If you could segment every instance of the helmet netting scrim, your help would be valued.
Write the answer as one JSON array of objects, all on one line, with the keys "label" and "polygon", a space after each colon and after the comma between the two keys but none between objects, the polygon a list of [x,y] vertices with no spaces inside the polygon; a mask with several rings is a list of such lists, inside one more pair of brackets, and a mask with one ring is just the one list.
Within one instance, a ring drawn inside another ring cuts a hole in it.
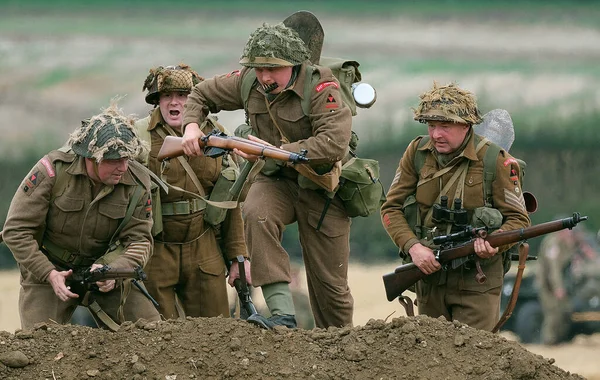
[{"label": "helmet netting scrim", "polygon": [[263,67],[294,66],[298,65],[309,59],[310,55],[305,44],[296,31],[287,27],[282,23],[271,25],[265,23],[250,35],[239,62],[244,66],[249,67]]},{"label": "helmet netting scrim", "polygon": [[189,93],[195,85],[204,80],[197,72],[193,70],[187,65],[180,63],[179,65],[166,67],[160,66],[150,69],[149,73],[144,82],[142,91],[149,90],[145,98],[147,103],[154,105],[158,104],[158,97],[161,92],[180,91]]},{"label": "helmet netting scrim", "polygon": [[84,157],[95,159],[98,163],[105,159],[117,159],[124,158],[133,159],[148,150],[148,145],[137,136],[137,132],[134,126],[134,118],[125,116],[117,106],[117,100],[113,99],[109,107],[103,110],[103,112],[88,119],[82,121],[81,127],[76,130],[71,134],[67,143],[75,153]]},{"label": "helmet netting scrim", "polygon": [[475,95],[472,93],[459,87],[454,82],[444,86],[439,86],[435,81],[432,89],[420,95],[421,101],[416,109],[413,108],[414,115],[414,119],[422,123],[429,121],[449,121],[459,123],[463,123],[471,125],[482,123],[482,118],[479,112]]}]

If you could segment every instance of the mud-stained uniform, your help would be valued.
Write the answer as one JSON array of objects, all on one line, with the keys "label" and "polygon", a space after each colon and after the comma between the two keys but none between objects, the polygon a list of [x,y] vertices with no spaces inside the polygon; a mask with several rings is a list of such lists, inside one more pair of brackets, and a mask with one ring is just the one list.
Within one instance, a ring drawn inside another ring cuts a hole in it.
[{"label": "mud-stained uniform", "polygon": [[[222,242],[220,247],[215,234],[215,229],[203,220],[205,203],[201,200],[171,187],[167,194],[161,189],[161,200],[163,212],[163,231],[155,237],[153,255],[145,270],[148,276],[146,286],[149,292],[159,303],[159,311],[166,319],[177,318],[179,314],[176,307],[176,296],[179,301],[186,316],[199,317],[229,316],[229,310],[226,283],[226,269],[221,247],[225,250],[226,256],[231,262],[238,255],[248,256],[244,239],[243,224],[240,207],[228,211],[227,216],[221,228]],[[151,144],[148,166],[154,174],[161,175],[161,164],[156,157],[164,140],[161,134],[170,135],[158,107],[152,111],[150,116],[137,122],[145,125],[150,132]],[[222,165],[222,158],[201,157],[185,157],[204,190],[202,196],[209,195],[220,173]],[[199,191],[178,159],[170,159],[162,173],[164,180],[169,184],[199,195]],[[171,129],[177,136],[181,136],[178,130]]]},{"label": "mud-stained uniform", "polygon": [[[104,185],[97,194],[93,194],[94,184],[87,174],[84,158],[71,153],[52,151],[38,162],[21,184],[12,200],[3,232],[4,240],[16,259],[21,273],[20,284],[19,308],[22,328],[32,328],[35,323],[53,321],[63,324],[68,323],[75,309],[82,300],[81,296],[64,302],[57,297],[47,280],[51,270],[86,269],[95,263],[107,264],[114,268],[133,268],[145,265],[152,254],[150,182],[148,175],[130,166],[117,185]],[[124,285],[118,280],[115,289],[107,293],[93,291],[93,296],[103,310],[116,322],[120,322],[119,311],[121,292],[128,293],[123,309],[124,320],[135,321],[140,318],[155,321],[161,320],[153,304],[136,287]],[[139,185],[143,191],[129,221],[118,234],[118,240],[124,248],[121,254],[106,253],[110,242],[120,223],[125,217],[130,200]],[[60,189],[53,189],[59,176],[63,176],[60,182],[64,184]],[[57,257],[54,253],[58,251],[70,253]],[[57,170],[56,161],[62,162]]]},{"label": "mud-stained uniform", "polygon": [[[285,226],[297,222],[307,278],[311,306],[317,327],[352,325],[353,301],[347,281],[349,253],[350,221],[339,198],[334,198],[318,232],[316,227],[326,202],[324,191],[304,189],[298,185],[298,173],[293,167],[281,164],[276,173],[259,174],[253,182],[243,206],[243,213],[247,243],[252,261],[252,278],[254,286],[258,286],[291,281],[289,256],[282,246],[281,241]],[[248,68],[201,82],[194,88],[185,105],[184,126],[193,122],[201,124],[209,113],[246,108],[253,134],[273,145],[292,152],[307,150],[311,165],[333,164],[346,156],[351,133],[351,110],[343,104],[337,79],[324,68],[321,72],[321,81],[312,91],[310,116],[304,114],[301,104],[306,76],[305,64],[303,64],[293,85],[284,90],[269,102],[262,88],[256,84],[251,90],[245,108],[241,93],[242,79],[252,70]],[[272,121],[270,114],[276,119],[277,125]],[[284,136],[290,143],[283,143]]]},{"label": "mud-stained uniform", "polygon": [[[468,141],[461,152],[443,167],[438,162],[433,144],[429,141],[419,148],[421,136],[412,141],[404,153],[388,193],[387,198],[381,209],[382,222],[390,237],[400,249],[400,254],[406,261],[410,260],[409,249],[420,241],[427,246],[431,245],[423,240],[424,236],[419,236],[410,228],[404,213],[403,205],[410,195],[415,195],[419,213],[425,230],[432,229],[434,225],[431,219],[425,219],[433,204],[439,202],[440,193],[465,160],[469,161],[468,170],[464,179],[463,207],[467,210],[469,222],[475,208],[484,207],[483,159],[488,146],[484,146],[476,153],[475,135],[471,129],[466,138]],[[447,320],[458,320],[473,327],[491,331],[498,320],[500,309],[500,295],[504,272],[502,253],[510,246],[501,246],[497,255],[489,259],[481,259],[481,266],[488,279],[483,285],[477,282],[475,276],[477,272],[474,265],[463,265],[455,269],[441,270],[428,276],[416,284],[417,301],[419,313],[434,317],[444,316]],[[528,227],[530,223],[518,178],[520,170],[516,160],[505,151],[500,151],[496,163],[496,177],[492,184],[493,207],[500,211],[503,216],[503,222],[500,228],[505,231]],[[424,164],[419,173],[416,172],[415,159],[417,148],[426,152]],[[457,180],[446,192],[450,204],[461,180]],[[446,167],[453,168],[436,179],[434,175]],[[422,179],[424,184],[416,186]]]}]

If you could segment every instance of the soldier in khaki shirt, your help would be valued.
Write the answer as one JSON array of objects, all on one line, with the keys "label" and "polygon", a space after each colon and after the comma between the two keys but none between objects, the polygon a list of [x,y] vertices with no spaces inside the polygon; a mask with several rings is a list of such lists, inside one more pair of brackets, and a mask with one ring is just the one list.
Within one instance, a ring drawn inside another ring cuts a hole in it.
[{"label": "soldier in khaki shirt", "polygon": [[[448,207],[452,209],[455,197],[462,200],[462,208],[466,209],[469,221],[473,219],[473,214],[487,203],[484,198],[483,159],[490,143],[480,143],[482,138],[474,133],[472,126],[482,122],[474,95],[453,84],[442,86],[434,85],[433,89],[421,95],[421,102],[415,111],[415,120],[428,124],[429,141],[422,143],[423,136],[418,137],[410,143],[403,155],[381,211],[383,225],[399,249],[404,261],[411,261],[423,272],[429,276],[416,284],[417,302],[419,313],[434,317],[444,316],[447,320],[457,320],[479,329],[492,330],[499,317],[500,293],[504,274],[502,253],[510,247],[492,247],[480,237],[476,239],[474,246],[483,271],[487,276],[487,281],[480,285],[476,280],[476,266],[471,262],[454,269],[442,270],[431,249],[431,237],[446,234],[451,225],[434,223],[431,212],[433,205],[440,202],[441,196],[448,196]],[[492,203],[489,207],[499,211],[498,223],[487,227],[512,230],[526,227],[530,225],[518,177],[520,170],[516,160],[501,149],[496,162],[496,176],[492,186]],[[415,158],[417,154],[423,154],[425,158],[420,172],[416,173]]]},{"label": "soldier in khaki shirt", "polygon": [[[73,271],[89,268],[94,269],[106,264],[114,268],[133,268],[145,265],[152,253],[150,179],[144,171],[130,165],[130,161],[145,149],[135,133],[132,119],[125,117],[113,104],[102,113],[82,122],[82,126],[72,134],[68,144],[70,150],[63,149],[50,152],[39,161],[23,181],[12,200],[3,232],[4,241],[13,253],[21,272],[21,284],[19,307],[22,327],[29,329],[36,323],[54,321],[63,324],[68,322],[76,307],[86,298],[88,303],[94,300],[113,322],[134,321],[140,318],[156,321],[161,318],[149,299],[127,281],[106,280],[96,283],[100,291],[93,291],[85,296],[72,293],[69,284]],[[124,220],[132,197],[133,213],[126,224],[118,231],[119,224]],[[109,252],[111,241],[121,247]],[[93,313],[101,326],[108,326],[98,319],[98,313]]]},{"label": "soldier in khaki shirt", "polygon": [[[229,309],[225,275],[226,270],[222,248],[228,260],[234,260],[238,255],[247,256],[240,206],[227,212],[224,222],[218,227],[211,226],[204,220],[205,202],[192,195],[209,196],[221,172],[223,159],[203,156],[172,159],[163,167],[156,157],[167,135],[181,136],[184,105],[193,86],[204,79],[187,66],[182,64],[177,66],[159,67],[151,69],[143,88],[148,91],[145,99],[147,103],[155,106],[150,115],[136,123],[140,136],[149,142],[151,147],[147,164],[151,171],[163,178],[171,187],[167,194],[161,188],[162,230],[155,235],[154,253],[145,270],[148,275],[146,286],[150,294],[158,301],[160,313],[167,319],[189,316],[200,317],[229,316]],[[221,245],[217,239],[217,228],[220,229]],[[176,302],[181,305],[183,315],[179,314]],[[238,266],[233,264],[231,271],[238,271]],[[249,271],[250,265],[249,261],[245,269]]]},{"label": "soldier in khaki shirt", "polygon": [[[210,112],[245,109],[253,135],[270,144],[292,152],[307,150],[311,168],[322,175],[328,176],[346,155],[351,134],[351,111],[342,101],[338,82],[329,69],[316,66],[322,80],[312,90],[310,115],[305,115],[301,106],[306,78],[306,65],[310,65],[307,49],[297,33],[281,24],[271,26],[264,24],[251,35],[240,61],[244,68],[203,82],[195,86],[186,103],[184,117],[184,152],[189,155],[200,155],[198,139],[203,135],[199,127]],[[316,227],[326,202],[325,191],[298,174],[303,169],[280,162],[268,161],[251,186],[243,207],[247,243],[252,261],[252,285],[261,287],[272,316],[266,323],[270,326],[281,325],[296,327],[295,311],[289,286],[291,280],[289,256],[280,243],[286,225],[297,222],[307,278],[311,306],[317,327],[352,325],[353,301],[347,281],[350,222],[340,199],[334,198],[318,231]],[[246,102],[242,94],[244,78],[251,75],[256,76]],[[253,160],[257,158],[240,153],[243,157]]]}]

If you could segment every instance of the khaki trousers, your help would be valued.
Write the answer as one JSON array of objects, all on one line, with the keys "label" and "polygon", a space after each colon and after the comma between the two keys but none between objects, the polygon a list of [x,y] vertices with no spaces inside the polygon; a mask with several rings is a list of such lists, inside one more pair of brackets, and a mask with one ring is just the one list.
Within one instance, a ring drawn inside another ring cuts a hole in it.
[{"label": "khaki trousers", "polygon": [[500,313],[500,300],[503,277],[502,255],[500,254],[482,264],[482,268],[487,277],[487,281],[483,284],[477,283],[475,279],[476,271],[473,263],[469,263],[470,269],[464,266],[446,271],[439,271],[416,283],[418,309],[420,314],[436,318],[443,316],[450,321],[457,320],[474,328],[491,331],[499,319]]},{"label": "khaki trousers", "polygon": [[[193,236],[198,238],[186,243],[164,243],[155,238],[154,252],[149,262],[144,269],[148,277],[145,283],[149,293],[159,302],[158,310],[165,319],[173,319],[186,316],[195,317],[202,317],[229,316],[229,307],[225,271],[225,264],[213,230],[207,226],[204,230],[202,213],[198,213],[195,217],[169,221],[164,225],[168,232],[165,236],[169,241],[188,241]],[[181,306],[185,315],[180,315],[177,308],[178,302]]]},{"label": "khaki trousers", "polygon": [[252,185],[242,209],[245,225],[246,239],[252,262],[252,278],[254,287],[280,282],[291,283],[290,259],[281,242],[285,226],[297,222],[303,259],[306,271],[310,303],[316,326],[320,328],[352,325],[353,309],[353,300],[347,280],[348,274],[350,221],[341,204],[341,200],[334,198],[318,232],[316,228],[325,204],[325,197],[316,191],[298,188],[297,180],[283,177],[269,177],[259,174]]},{"label": "khaki trousers", "polygon": [[[81,301],[81,297],[64,302],[56,296],[52,287],[49,283],[40,281],[28,271],[21,267],[21,286],[19,298],[19,309],[22,329],[31,329],[36,323],[53,321],[62,324],[67,324],[70,320],[73,313]],[[131,290],[128,295],[123,308],[124,320],[134,322],[141,318],[151,321],[159,321],[160,317],[156,309],[148,298],[138,290],[135,286],[131,286]],[[119,325],[118,311],[121,299],[120,286],[107,293],[93,292],[93,297],[105,313]]]}]

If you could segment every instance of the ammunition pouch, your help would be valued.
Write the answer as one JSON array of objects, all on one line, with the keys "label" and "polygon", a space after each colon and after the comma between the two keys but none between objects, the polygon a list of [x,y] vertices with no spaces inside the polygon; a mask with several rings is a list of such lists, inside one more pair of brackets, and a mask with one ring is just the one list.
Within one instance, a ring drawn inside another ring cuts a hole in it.
[{"label": "ammunition pouch", "polygon": [[[231,166],[222,170],[211,192],[209,199],[211,201],[219,202],[226,201],[232,201],[234,196],[230,191],[239,175],[239,170],[235,167]],[[211,205],[207,205],[204,215],[204,221],[213,226],[217,226],[225,220],[228,210],[224,208],[218,207]]]}]

